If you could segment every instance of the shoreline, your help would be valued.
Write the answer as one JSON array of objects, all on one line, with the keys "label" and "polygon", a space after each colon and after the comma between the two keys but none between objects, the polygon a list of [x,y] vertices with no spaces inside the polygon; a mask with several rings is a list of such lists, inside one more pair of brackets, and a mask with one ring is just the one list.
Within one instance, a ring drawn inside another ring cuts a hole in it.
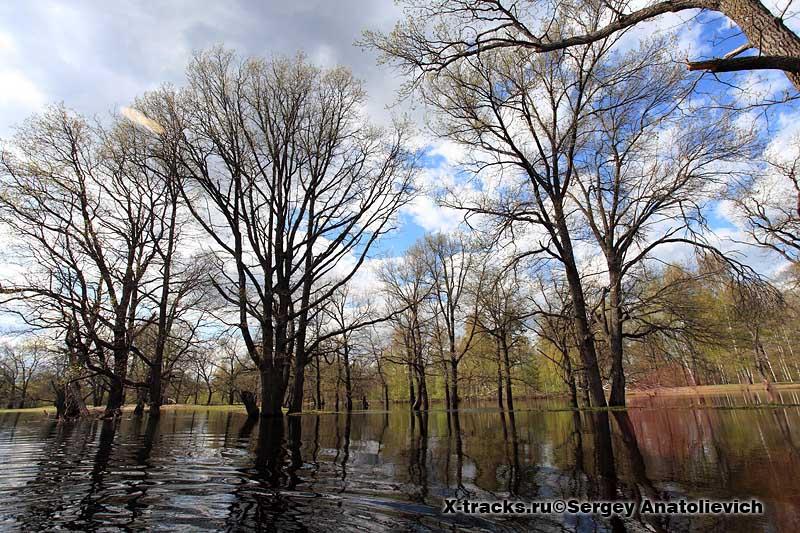
[{"label": "shoreline", "polygon": [[[625,397],[632,398],[675,397],[693,397],[714,395],[766,393],[764,384],[728,384],[726,385],[710,385],[675,387],[655,387],[644,389],[634,389],[627,392]],[[194,404],[166,404],[161,407],[162,411],[183,410],[199,410],[203,411],[214,410],[234,411],[238,410],[245,411],[244,404],[214,404],[210,405]],[[55,414],[55,408],[51,405],[45,405],[34,407],[22,408],[0,409],[0,414],[19,413],[39,413],[48,415]],[[772,383],[775,392],[795,390],[800,393],[800,383]],[[530,400],[555,399],[566,396],[562,394],[531,397],[520,397],[519,401]],[[104,407],[86,406],[90,414],[95,415],[104,413]],[[320,411],[309,409],[300,414],[327,414],[336,412],[326,410]],[[135,404],[127,404],[122,407],[122,413],[131,413],[135,408]],[[367,410],[355,410],[352,412],[379,412],[383,409]],[[477,399],[477,401],[492,401],[489,399]],[[408,402],[392,402],[393,405]]]}]

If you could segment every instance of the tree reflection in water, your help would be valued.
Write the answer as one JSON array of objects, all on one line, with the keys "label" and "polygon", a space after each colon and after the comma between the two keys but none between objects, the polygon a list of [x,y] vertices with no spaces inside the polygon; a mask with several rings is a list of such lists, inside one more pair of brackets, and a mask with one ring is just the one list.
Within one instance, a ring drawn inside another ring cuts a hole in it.
[{"label": "tree reflection in water", "polygon": [[[309,530],[478,528],[488,530],[512,527],[574,531],[640,529],[655,531],[694,530],[797,530],[800,499],[794,489],[800,472],[797,429],[800,415],[799,409],[647,409],[614,412],[464,410],[416,412],[398,408],[390,412],[292,416],[266,420],[248,419],[243,413],[218,411],[164,412],[159,419],[126,417],[116,422],[87,420],[66,425],[29,415],[0,415],[0,453],[6,458],[0,477],[0,529],[95,529],[101,525],[130,529],[171,528],[248,530],[260,528]],[[591,516],[457,516],[441,514],[444,497],[474,500],[501,499],[537,500],[560,498],[597,499],[758,498],[766,503],[767,515],[759,517],[639,517],[608,520]]]}]

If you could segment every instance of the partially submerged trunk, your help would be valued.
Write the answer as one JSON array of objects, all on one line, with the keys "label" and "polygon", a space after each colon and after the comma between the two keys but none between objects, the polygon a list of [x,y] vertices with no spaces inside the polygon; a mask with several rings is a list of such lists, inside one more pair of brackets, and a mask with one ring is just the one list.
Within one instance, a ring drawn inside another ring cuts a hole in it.
[{"label": "partially submerged trunk", "polygon": [[451,397],[450,402],[450,408],[454,410],[459,409],[458,377],[458,360],[455,358],[451,358],[450,365],[451,376],[450,377],[450,393]]},{"label": "partially submerged trunk", "polygon": [[57,419],[62,420],[70,420],[90,415],[89,413],[76,382],[70,382],[66,383],[60,384],[51,383],[55,394],[55,399],[54,404],[56,408]]},{"label": "partially submerged trunk", "polygon": [[248,418],[257,418],[260,413],[258,405],[256,399],[255,394],[250,391],[242,390],[238,392],[246,410]]},{"label": "partially submerged trunk", "polygon": [[500,341],[503,354],[503,359],[506,399],[506,403],[509,411],[514,411],[511,376],[510,349],[505,333],[501,337]]},{"label": "partially submerged trunk", "polygon": [[346,343],[343,350],[344,372],[345,398],[345,407],[347,411],[352,411],[353,407],[353,399],[352,380],[349,356],[349,348]]},{"label": "partially submerged trunk", "polygon": [[122,328],[114,331],[114,342],[113,359],[114,363],[113,374],[109,380],[109,394],[103,418],[111,418],[119,416],[125,400],[124,382],[127,377],[127,373],[129,349],[126,343],[126,330]]},{"label": "partially submerged trunk", "polygon": [[[609,406],[625,406],[625,377],[623,363],[623,319],[621,276],[618,272],[610,272],[610,290],[609,294],[610,306],[610,348],[612,360],[611,372],[612,376],[612,383],[609,401]],[[610,270],[615,269],[616,265],[609,265]]]},{"label": "partially submerged trunk", "polygon": [[283,370],[280,365],[271,365],[261,369],[261,388],[262,392],[261,397],[262,400],[261,411],[261,417],[274,417],[283,416],[282,406],[287,384]]},{"label": "partially submerged trunk", "polygon": [[[591,400],[592,407],[607,407],[598,363],[594,337],[591,330],[587,316],[587,310],[579,272],[573,261],[565,261],[565,270],[573,306],[573,321],[579,346],[579,351],[585,371],[589,396]],[[564,222],[563,230],[559,232],[562,239],[562,246],[568,249],[568,257],[573,257],[571,243],[568,231]]]}]

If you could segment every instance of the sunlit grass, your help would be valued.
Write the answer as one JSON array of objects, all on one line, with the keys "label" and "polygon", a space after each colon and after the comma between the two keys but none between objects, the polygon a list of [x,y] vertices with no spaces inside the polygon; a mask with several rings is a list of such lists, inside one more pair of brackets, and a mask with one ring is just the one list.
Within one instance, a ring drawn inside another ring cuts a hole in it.
[{"label": "sunlit grass", "polygon": [[[726,385],[708,385],[693,387],[670,387],[628,391],[627,397],[700,397],[711,395],[757,393],[765,393],[764,384],[728,384]],[[243,404],[216,404],[212,405],[192,404],[168,404],[162,406],[162,411],[215,412],[247,412]],[[796,403],[775,403],[765,402],[752,405],[723,406],[707,405],[692,405],[691,408],[704,409],[749,409],[791,407],[800,406]],[[19,409],[0,408],[0,414],[15,413],[34,413],[55,415],[55,407],[50,405]],[[577,411],[608,411],[638,409],[650,409],[654,406],[638,405],[629,405],[625,407],[609,407],[603,408],[581,407]],[[577,410],[568,406],[558,407],[525,407],[514,409],[518,411],[564,412]],[[775,392],[800,389],[800,383],[774,383],[772,386]],[[345,411],[306,409],[300,415],[322,415],[344,413]],[[353,410],[352,414],[366,413],[371,414],[386,413],[381,409],[373,410]],[[463,412],[473,410],[496,410],[491,407],[472,408],[468,407],[459,410]],[[126,413],[131,413],[135,408],[135,404],[126,404],[122,410]],[[90,413],[99,414],[103,412],[104,407],[89,407]],[[659,406],[660,409],[685,409],[687,406]],[[446,410],[433,408],[429,411],[443,411]],[[288,411],[285,407],[283,411],[286,415]]]},{"label": "sunlit grass", "polygon": [[41,407],[17,408],[10,409],[6,408],[0,408],[0,414],[9,413],[35,413],[37,412],[42,413],[45,411],[51,412],[50,411],[56,412],[55,411],[54,407],[41,406]]}]

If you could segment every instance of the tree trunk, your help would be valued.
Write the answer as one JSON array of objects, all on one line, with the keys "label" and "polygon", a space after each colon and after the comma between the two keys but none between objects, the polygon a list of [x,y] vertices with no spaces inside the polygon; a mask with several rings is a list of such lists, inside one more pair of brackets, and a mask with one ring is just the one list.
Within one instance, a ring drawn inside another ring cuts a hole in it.
[{"label": "tree trunk", "polygon": [[294,373],[294,381],[291,393],[291,397],[289,409],[289,413],[301,413],[303,408],[304,389],[305,385],[304,381],[305,375],[304,369],[306,365],[305,354],[304,350],[298,350],[295,358]]},{"label": "tree trunk", "polygon": [[119,332],[115,332],[115,348],[113,354],[114,365],[113,376],[110,380],[109,387],[109,395],[103,417],[108,418],[119,416],[124,402],[124,385],[123,381],[127,375],[128,349],[124,342],[125,330]]},{"label": "tree trunk", "polygon": [[162,374],[163,359],[157,357],[156,355],[151,372],[149,386],[149,397],[150,403],[149,412],[151,416],[158,417],[160,414],[160,409],[163,402],[162,379],[161,372]]},{"label": "tree trunk", "polygon": [[451,411],[451,395],[449,383],[450,379],[449,378],[449,372],[447,366],[448,366],[446,362],[443,362],[443,375],[445,391],[445,406],[447,411]]},{"label": "tree trunk", "polygon": [[25,403],[27,398],[27,386],[28,388],[27,382],[22,385],[20,399],[18,407],[19,408],[21,409],[25,407]]},{"label": "tree trunk", "polygon": [[511,374],[510,355],[510,350],[505,332],[501,335],[501,345],[503,353],[504,373],[506,392],[506,403],[509,411],[513,412],[514,408],[513,401]]},{"label": "tree trunk", "polygon": [[345,344],[343,354],[345,377],[344,381],[345,387],[345,406],[347,412],[352,411],[353,407],[351,371],[349,357],[349,348],[347,344]]},{"label": "tree trunk", "polygon": [[569,231],[563,211],[563,207],[554,201],[554,206],[556,210],[557,231],[563,250],[563,261],[573,307],[573,319],[575,331],[579,346],[579,351],[585,370],[589,392],[593,407],[607,407],[599,369],[594,339],[587,316],[587,311],[580,274],[576,265]]},{"label": "tree trunk", "polygon": [[408,365],[408,377],[409,399],[409,406],[413,408],[416,402],[414,382],[414,372],[413,367],[410,362]]},{"label": "tree trunk", "polygon": [[416,374],[417,386],[417,397],[412,409],[416,411],[427,411],[429,407],[429,403],[427,391],[426,377],[424,371],[417,370]]},{"label": "tree trunk", "polygon": [[319,355],[318,357],[317,355],[315,369],[316,367],[316,378],[315,382],[316,392],[316,409],[323,409],[325,404],[323,396],[321,390],[321,385],[320,366],[321,364]]},{"label": "tree trunk", "polygon": [[105,418],[117,416],[120,414],[124,399],[124,392],[122,383],[116,376],[110,380],[109,387],[109,394],[104,415]]},{"label": "tree trunk", "polygon": [[[800,39],[793,31],[788,28],[780,18],[776,17],[760,2],[756,0],[721,0],[719,4],[719,11],[729,18],[740,28],[747,38],[750,44],[759,49],[760,55],[771,56],[789,56],[800,59]],[[796,89],[800,90],[800,73],[786,72],[785,73]]]},{"label": "tree trunk", "polygon": [[248,414],[248,418],[252,419],[259,416],[259,408],[256,401],[255,395],[250,391],[240,391],[239,394]]},{"label": "tree trunk", "polygon": [[458,377],[458,360],[455,358],[451,358],[450,365],[451,376],[450,379],[451,382],[450,387],[450,392],[451,396],[450,403],[450,408],[454,410],[459,409]]},{"label": "tree trunk", "polygon": [[100,407],[103,403],[105,393],[105,389],[102,384],[98,376],[96,379],[92,381],[92,401],[94,407]]},{"label": "tree trunk", "polygon": [[621,283],[621,276],[617,271],[617,265],[612,262],[609,264],[610,290],[609,296],[610,302],[610,346],[612,361],[611,373],[612,377],[612,385],[609,400],[609,406],[625,406],[625,378],[623,364],[623,331]]},{"label": "tree trunk", "polygon": [[283,374],[277,367],[271,366],[261,369],[262,402],[261,409],[261,417],[277,417],[283,415],[282,408],[285,386]]},{"label": "tree trunk", "polygon": [[87,409],[76,382],[69,383],[58,385],[51,383],[55,393],[55,399],[54,403],[56,408],[57,418],[60,420],[69,420],[90,415]]},{"label": "tree trunk", "polygon": [[504,410],[503,395],[502,364],[501,361],[501,352],[500,343],[499,339],[495,339],[496,349],[497,377],[497,396],[498,406],[501,412]]},{"label": "tree trunk", "polygon": [[[172,200],[166,252],[163,256],[164,260],[161,293],[159,303],[159,312],[156,347],[152,362],[149,384],[150,415],[158,418],[163,400],[162,381],[163,361],[169,334],[170,324],[167,317],[168,313],[171,277],[171,269],[174,252],[177,217],[177,191],[171,186]],[[171,182],[170,186],[176,185]]]},{"label": "tree trunk", "polygon": [[147,398],[148,389],[138,388],[137,391],[137,400],[136,404],[133,415],[139,417],[143,415],[146,402]]},{"label": "tree trunk", "polygon": [[570,406],[574,409],[578,409],[579,405],[578,402],[578,398],[576,385],[574,375],[570,374],[568,378],[568,385],[570,397]]}]

